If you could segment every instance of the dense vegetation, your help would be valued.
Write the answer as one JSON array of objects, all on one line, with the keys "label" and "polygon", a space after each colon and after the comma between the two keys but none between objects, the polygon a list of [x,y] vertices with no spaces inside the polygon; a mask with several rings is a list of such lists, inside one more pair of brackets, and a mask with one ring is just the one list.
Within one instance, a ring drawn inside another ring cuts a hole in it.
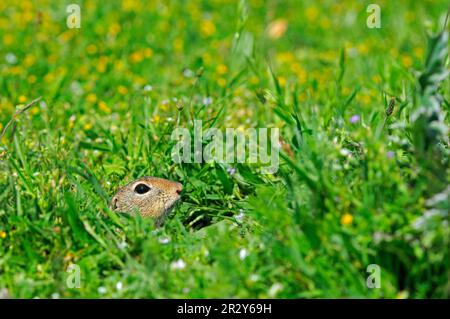
[{"label": "dense vegetation", "polygon": [[[448,34],[442,31],[449,1],[378,1],[381,8],[381,29],[366,27],[368,1],[225,0],[183,1],[81,1],[81,29],[67,28],[67,1],[0,1],[0,131],[2,135],[0,143],[0,295],[28,298],[108,297],[159,298],[249,297],[264,298],[332,297],[443,298],[450,297],[449,160],[448,125],[449,121]],[[193,130],[193,120],[202,120],[206,128],[281,128],[280,170],[273,174],[261,174],[258,163],[174,163],[171,154],[174,143],[170,133],[179,126]],[[118,187],[145,174],[183,182],[182,200],[162,228],[155,228],[153,221],[111,211],[108,202]],[[368,264],[380,265],[381,288],[369,289],[366,284]],[[70,264],[79,266],[81,278],[79,289],[67,286]]]}]

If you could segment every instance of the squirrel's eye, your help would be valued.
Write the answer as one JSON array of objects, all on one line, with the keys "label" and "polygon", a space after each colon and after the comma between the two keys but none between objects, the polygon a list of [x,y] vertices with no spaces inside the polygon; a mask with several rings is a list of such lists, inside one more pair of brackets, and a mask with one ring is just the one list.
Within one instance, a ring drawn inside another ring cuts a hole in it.
[{"label": "squirrel's eye", "polygon": [[139,184],[135,187],[134,191],[139,194],[143,194],[147,193],[150,189],[150,187],[145,184]]}]

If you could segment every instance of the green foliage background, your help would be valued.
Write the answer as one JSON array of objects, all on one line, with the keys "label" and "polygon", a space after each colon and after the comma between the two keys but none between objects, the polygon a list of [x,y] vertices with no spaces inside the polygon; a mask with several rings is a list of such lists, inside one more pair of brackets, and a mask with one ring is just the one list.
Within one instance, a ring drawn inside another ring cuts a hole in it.
[{"label": "green foliage background", "polygon": [[[20,2],[9,0],[0,2],[0,129],[6,132],[0,142],[0,291],[14,298],[41,298],[195,298],[240,297],[244,298],[429,297],[446,298],[450,297],[448,121],[449,97],[447,33],[441,33],[449,1],[377,1],[381,8],[381,29],[369,29],[366,25],[368,1],[278,1],[274,0],[144,1],[81,1],[81,29],[69,29],[66,25],[68,1],[25,0]],[[194,118],[218,128],[280,127],[282,139],[280,171],[272,175],[261,175],[256,164],[173,164],[171,133],[177,126],[192,129]],[[109,211],[108,202],[117,187],[143,175],[155,175],[184,183],[182,201],[162,228],[154,228],[153,221]],[[381,266],[381,289],[366,288],[367,268],[371,263]],[[68,288],[68,265],[77,264],[81,271],[81,288]],[[39,96],[43,99],[19,115],[7,126],[14,113]]]}]

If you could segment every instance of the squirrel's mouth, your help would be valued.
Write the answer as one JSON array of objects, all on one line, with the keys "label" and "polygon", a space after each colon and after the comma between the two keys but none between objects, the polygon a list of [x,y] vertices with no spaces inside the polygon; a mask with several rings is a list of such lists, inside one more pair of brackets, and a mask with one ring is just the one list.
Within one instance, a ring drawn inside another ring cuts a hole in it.
[{"label": "squirrel's mouth", "polygon": [[166,213],[168,213],[173,210],[173,209],[179,201],[180,201],[181,197],[179,194],[177,197],[167,202],[165,206]]}]

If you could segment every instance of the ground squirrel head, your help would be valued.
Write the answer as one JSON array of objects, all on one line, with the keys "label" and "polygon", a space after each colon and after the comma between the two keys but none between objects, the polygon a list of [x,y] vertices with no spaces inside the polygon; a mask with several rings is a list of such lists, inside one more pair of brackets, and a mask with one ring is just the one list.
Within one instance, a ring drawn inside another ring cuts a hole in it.
[{"label": "ground squirrel head", "polygon": [[112,199],[111,206],[112,209],[120,212],[126,212],[130,213],[134,212],[138,212],[144,217],[151,217],[156,218],[160,221],[164,219],[178,201],[183,187],[180,183],[160,178],[145,176],[134,181],[120,188]]}]

